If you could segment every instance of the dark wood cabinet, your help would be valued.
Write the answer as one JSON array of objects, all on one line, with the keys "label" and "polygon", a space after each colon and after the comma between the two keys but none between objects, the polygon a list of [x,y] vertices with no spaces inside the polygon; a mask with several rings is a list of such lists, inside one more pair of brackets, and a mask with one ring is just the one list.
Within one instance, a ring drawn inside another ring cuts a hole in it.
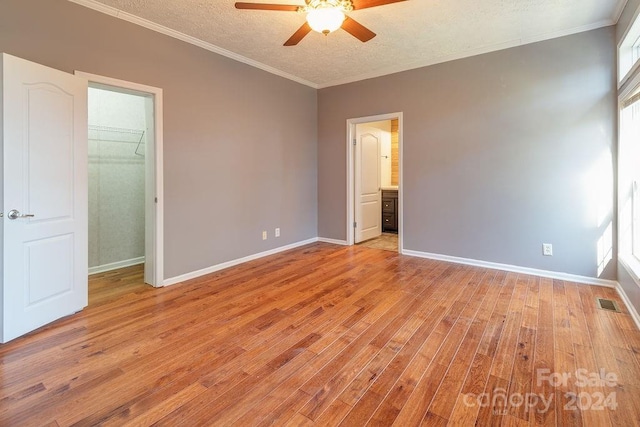
[{"label": "dark wood cabinet", "polygon": [[382,232],[392,232],[397,233],[398,229],[398,190],[382,190]]}]

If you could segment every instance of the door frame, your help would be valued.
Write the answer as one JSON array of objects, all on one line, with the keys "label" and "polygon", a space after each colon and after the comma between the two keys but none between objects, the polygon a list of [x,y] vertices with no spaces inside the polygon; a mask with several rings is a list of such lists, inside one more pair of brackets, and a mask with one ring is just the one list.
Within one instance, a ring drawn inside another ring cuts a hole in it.
[{"label": "door frame", "polygon": [[104,89],[141,96],[152,96],[154,105],[154,173],[150,175],[154,181],[153,186],[157,200],[151,212],[145,203],[145,228],[148,227],[149,220],[151,220],[154,238],[152,254],[145,253],[145,262],[153,262],[152,277],[146,282],[155,287],[162,287],[164,279],[164,231],[163,184],[163,105],[162,100],[163,92],[161,88],[154,87],[84,72],[75,70],[75,74],[87,79],[90,87],[98,87],[102,85]]},{"label": "door frame", "polygon": [[398,119],[398,151],[399,155],[398,174],[398,250],[399,254],[403,252],[403,162],[403,112],[396,112],[385,114],[348,119],[347,124],[346,153],[347,151],[347,208],[346,241],[349,246],[354,245],[355,238],[354,234],[355,202],[355,166],[354,141],[356,137],[356,125],[380,121]]}]

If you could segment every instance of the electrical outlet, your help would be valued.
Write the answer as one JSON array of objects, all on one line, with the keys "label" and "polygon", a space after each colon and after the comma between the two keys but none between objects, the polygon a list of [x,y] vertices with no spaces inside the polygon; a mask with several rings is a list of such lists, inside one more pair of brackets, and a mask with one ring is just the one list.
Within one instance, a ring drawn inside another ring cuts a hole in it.
[{"label": "electrical outlet", "polygon": [[267,240],[267,231],[263,231],[262,234],[262,238],[263,240]]},{"label": "electrical outlet", "polygon": [[280,228],[275,228],[275,237],[280,237]]},{"label": "electrical outlet", "polygon": [[543,256],[553,256],[553,251],[552,244],[547,243],[543,243],[542,247],[543,251]]}]

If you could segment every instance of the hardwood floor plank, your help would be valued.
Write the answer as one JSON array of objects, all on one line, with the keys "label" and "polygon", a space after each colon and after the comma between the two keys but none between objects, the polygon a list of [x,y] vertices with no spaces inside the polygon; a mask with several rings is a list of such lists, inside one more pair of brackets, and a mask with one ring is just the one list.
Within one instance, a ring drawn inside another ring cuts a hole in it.
[{"label": "hardwood floor plank", "polygon": [[533,360],[533,373],[531,391],[536,398],[535,405],[532,405],[529,421],[531,426],[552,426],[556,424],[556,407],[555,392],[550,382],[546,379],[555,372],[554,339],[554,320],[553,283],[551,279],[543,278],[539,280],[539,290],[538,313]]},{"label": "hardwood floor plank", "polygon": [[[366,392],[371,384],[387,366],[389,362],[403,347],[423,321],[427,312],[431,311],[430,300],[424,297],[432,292],[427,284],[416,297],[408,308],[398,316],[382,330],[370,344],[379,349],[376,355],[370,361],[340,394],[337,399],[341,399],[347,406],[337,405],[342,408],[350,410],[352,405]],[[347,383],[353,375],[342,375],[340,381]],[[302,412],[312,419],[316,418],[306,413],[304,407]],[[347,367],[343,365],[342,372]]]},{"label": "hardwood floor plank", "polygon": [[318,353],[318,355],[278,387],[271,391],[260,405],[255,407],[238,420],[242,424],[257,421],[259,425],[270,425],[274,423],[280,424],[289,418],[311,399],[311,395],[299,390],[310,378],[324,367],[335,357],[347,348],[360,335],[348,329],[344,335],[330,344],[325,350]]},{"label": "hardwood floor plank", "polygon": [[[316,243],[157,290],[142,283],[142,265],[90,276],[90,307],[0,347],[0,425],[38,426],[149,425],[320,425],[324,426],[457,425],[640,425],[640,333],[615,290],[405,256],[376,249]],[[595,297],[612,298],[620,304],[620,314],[595,309]],[[512,399],[522,395],[554,398],[527,408]],[[551,385],[549,375],[571,373],[567,380]],[[602,409],[592,408],[599,395],[610,397]],[[584,374],[593,374],[591,382],[582,382]]]},{"label": "hardwood floor plank", "polygon": [[285,425],[285,427],[312,427],[315,425],[313,421],[310,420],[303,415],[299,413],[296,413]]},{"label": "hardwood floor plank", "polygon": [[164,425],[174,425],[187,423],[208,424],[214,421],[224,423],[237,418],[244,412],[242,405],[253,401],[282,382],[302,366],[314,357],[313,353],[304,351],[300,352],[294,350],[293,354],[286,355],[284,360],[264,366],[262,370],[252,375],[245,375],[241,378],[237,377],[237,381],[224,388],[211,387],[205,392],[185,404],[162,419],[160,423]]},{"label": "hardwood floor plank", "polygon": [[572,425],[579,426],[583,425],[582,415],[576,406],[571,405],[571,400],[579,395],[580,391],[576,383],[577,379],[575,373],[577,369],[574,353],[574,349],[571,331],[571,322],[565,290],[564,282],[559,280],[553,279],[553,286],[554,314],[554,335],[555,349],[554,356],[556,373],[566,378],[560,381],[560,385],[555,388],[556,401],[557,401],[556,411],[557,423],[561,425]]},{"label": "hardwood floor plank", "polygon": [[[591,342],[591,338],[588,329],[588,322],[579,292],[578,285],[571,283],[565,283],[565,291],[569,304],[569,308],[571,315],[571,328],[574,345],[574,352],[577,369],[576,375],[589,376],[599,372]],[[594,406],[582,411],[582,415],[585,425],[611,426],[611,422],[607,413],[599,408],[596,401]],[[584,396],[589,396],[588,400],[592,401],[597,400],[600,395],[605,396],[609,394],[606,386],[597,385],[588,380],[587,384],[580,384],[579,389],[579,397]],[[633,377],[633,373],[629,374]]]},{"label": "hardwood floor plank", "polygon": [[508,408],[510,416],[528,422],[530,415],[530,409],[526,406],[529,402],[528,398],[531,394],[531,390],[533,373],[533,359],[536,331],[530,328],[522,326],[519,333],[518,342],[515,358],[512,376],[509,388],[509,396],[518,396],[518,398],[511,403]]},{"label": "hardwood floor plank", "polygon": [[470,318],[474,317],[482,300],[478,291],[482,288],[479,286],[485,273],[472,270],[473,274],[468,281],[469,290],[458,299],[452,306],[452,313],[444,318],[437,327],[433,337],[437,337],[432,345],[423,347],[420,353],[423,362],[415,366],[423,365],[427,368],[419,372],[408,370],[411,374],[405,389],[410,393],[403,403],[397,402],[397,395],[394,399],[396,408],[400,410],[394,422],[397,425],[410,425],[418,423],[424,418],[436,392],[449,366],[450,361],[454,358],[460,344],[471,324]]},{"label": "hardwood floor plank", "polygon": [[[474,288],[472,279],[474,271],[460,268],[449,272],[444,277],[445,281],[461,281],[466,285],[455,293],[442,294],[441,299],[429,316],[423,327],[410,340],[405,347],[406,351],[396,357],[385,371],[371,387],[372,392],[366,393],[342,423],[346,426],[356,420],[371,417],[372,423],[389,425],[394,422],[404,402],[413,390],[432,359],[433,355],[442,343],[445,336],[445,332],[451,326],[451,320],[457,318],[460,312],[453,303],[457,300],[471,297],[472,291],[465,294],[466,290]],[[372,415],[363,411],[372,407],[378,402],[377,409]],[[374,399],[368,403],[367,399]]]},{"label": "hardwood floor plank", "polygon": [[450,364],[449,368],[438,389],[429,408],[427,415],[431,414],[436,415],[446,420],[450,420],[457,400],[448,398],[452,394],[457,395],[462,388],[469,372],[478,347],[486,329],[490,317],[493,312],[501,286],[493,283],[495,272],[487,273],[478,290],[478,294],[482,296],[481,304],[476,314],[471,317],[473,320],[457,351],[456,355]]},{"label": "hardwood floor plank", "polygon": [[518,420],[524,420],[527,424],[530,417],[530,409],[528,405],[530,402],[533,372],[533,364],[535,352],[535,341],[537,325],[537,313],[539,294],[538,282],[531,277],[520,277],[519,280],[526,280],[528,284],[527,292],[520,329],[518,334],[516,350],[508,392],[509,400],[508,410],[509,414],[507,417],[512,424]]},{"label": "hardwood floor plank", "polygon": [[[197,382],[204,370],[203,364],[192,363],[188,370],[178,371],[168,374],[165,378],[170,376],[177,378],[174,380],[158,381],[155,386],[125,402],[121,400],[120,405],[108,413],[101,411],[94,415],[101,416],[103,425],[120,425],[140,416],[144,418],[153,417],[159,419],[176,409],[171,402],[184,403],[187,396],[195,397],[200,389],[207,389]],[[242,353],[243,349],[231,348],[220,352],[220,359],[208,359],[207,363],[222,363],[233,358]],[[185,396],[185,400],[172,399],[177,390],[186,390],[191,390]],[[95,420],[88,416],[87,421],[91,422]],[[170,400],[171,404],[165,405],[165,400]]]},{"label": "hardwood floor plank", "polygon": [[[357,340],[348,349],[344,351],[303,386],[303,390],[307,393],[313,395],[312,399],[300,412],[313,420],[319,416],[327,405],[341,393],[349,382],[358,375],[360,369],[355,367],[366,365],[381,349],[398,327],[406,322],[405,310],[414,311],[422,304],[417,295],[407,294],[406,298],[385,312],[385,316],[381,317],[379,321],[373,324],[358,340],[364,341],[371,340],[363,355],[353,354],[347,350],[361,346]],[[324,384],[322,388],[318,386]]]},{"label": "hardwood floor plank", "polygon": [[113,420],[110,422],[101,422],[100,424],[104,426],[112,425],[115,426],[129,425],[134,426],[151,425],[159,421],[179,407],[203,393],[207,389],[199,383],[194,383],[181,389],[175,394],[171,394],[156,405],[144,410],[140,408],[142,405],[136,404],[126,410],[126,414],[130,416],[133,413],[140,411],[139,415],[126,420],[126,423],[121,420]]},{"label": "hardwood floor plank", "polygon": [[365,393],[356,403],[344,422],[345,425],[352,425],[360,420],[367,420],[383,399],[396,381],[398,373],[403,371],[423,343],[426,337],[430,335],[435,327],[435,320],[443,317],[446,311],[444,306],[439,305],[434,307],[424,319],[418,329],[409,339],[402,349],[387,366],[381,374],[376,377],[370,387]]},{"label": "hardwood floor plank", "polygon": [[640,425],[640,390],[631,384],[637,380],[639,370],[635,370],[636,374],[623,376],[615,354],[614,347],[610,343],[608,334],[611,324],[607,321],[602,321],[609,313],[595,308],[595,298],[607,294],[603,290],[587,288],[579,288],[585,316],[589,319],[588,327],[591,338],[593,353],[597,364],[604,374],[615,376],[614,387],[604,387],[606,396],[613,392],[618,409],[607,411],[613,425],[621,425],[626,422],[630,425]]},{"label": "hardwood floor plank", "polygon": [[511,376],[514,360],[514,355],[516,351],[518,334],[522,319],[523,309],[526,301],[527,289],[528,283],[519,278],[513,273],[509,273],[506,278],[507,286],[513,284],[514,288],[507,315],[506,316],[504,329],[500,337],[491,371],[491,374],[508,381]]},{"label": "hardwood floor plank", "polygon": [[[523,276],[519,277],[512,273],[507,273],[503,290],[510,297],[502,299],[498,305],[503,304],[498,313],[502,313],[506,310],[497,320],[502,320],[503,324],[495,327],[495,334],[488,344],[487,355],[491,355],[492,361],[483,395],[485,400],[480,399],[477,422],[481,424],[499,424],[506,417],[509,407],[508,403],[510,384],[517,348],[517,340],[524,317],[525,307],[529,290],[528,279]],[[532,322],[531,317],[528,322]]]}]

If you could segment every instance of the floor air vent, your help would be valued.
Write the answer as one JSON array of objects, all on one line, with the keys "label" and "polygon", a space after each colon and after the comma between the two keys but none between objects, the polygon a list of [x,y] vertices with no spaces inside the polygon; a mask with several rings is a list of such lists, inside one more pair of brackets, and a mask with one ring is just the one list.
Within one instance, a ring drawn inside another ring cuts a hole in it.
[{"label": "floor air vent", "polygon": [[597,304],[598,308],[605,310],[617,312],[621,312],[616,302],[612,300],[601,298],[597,298]]}]

